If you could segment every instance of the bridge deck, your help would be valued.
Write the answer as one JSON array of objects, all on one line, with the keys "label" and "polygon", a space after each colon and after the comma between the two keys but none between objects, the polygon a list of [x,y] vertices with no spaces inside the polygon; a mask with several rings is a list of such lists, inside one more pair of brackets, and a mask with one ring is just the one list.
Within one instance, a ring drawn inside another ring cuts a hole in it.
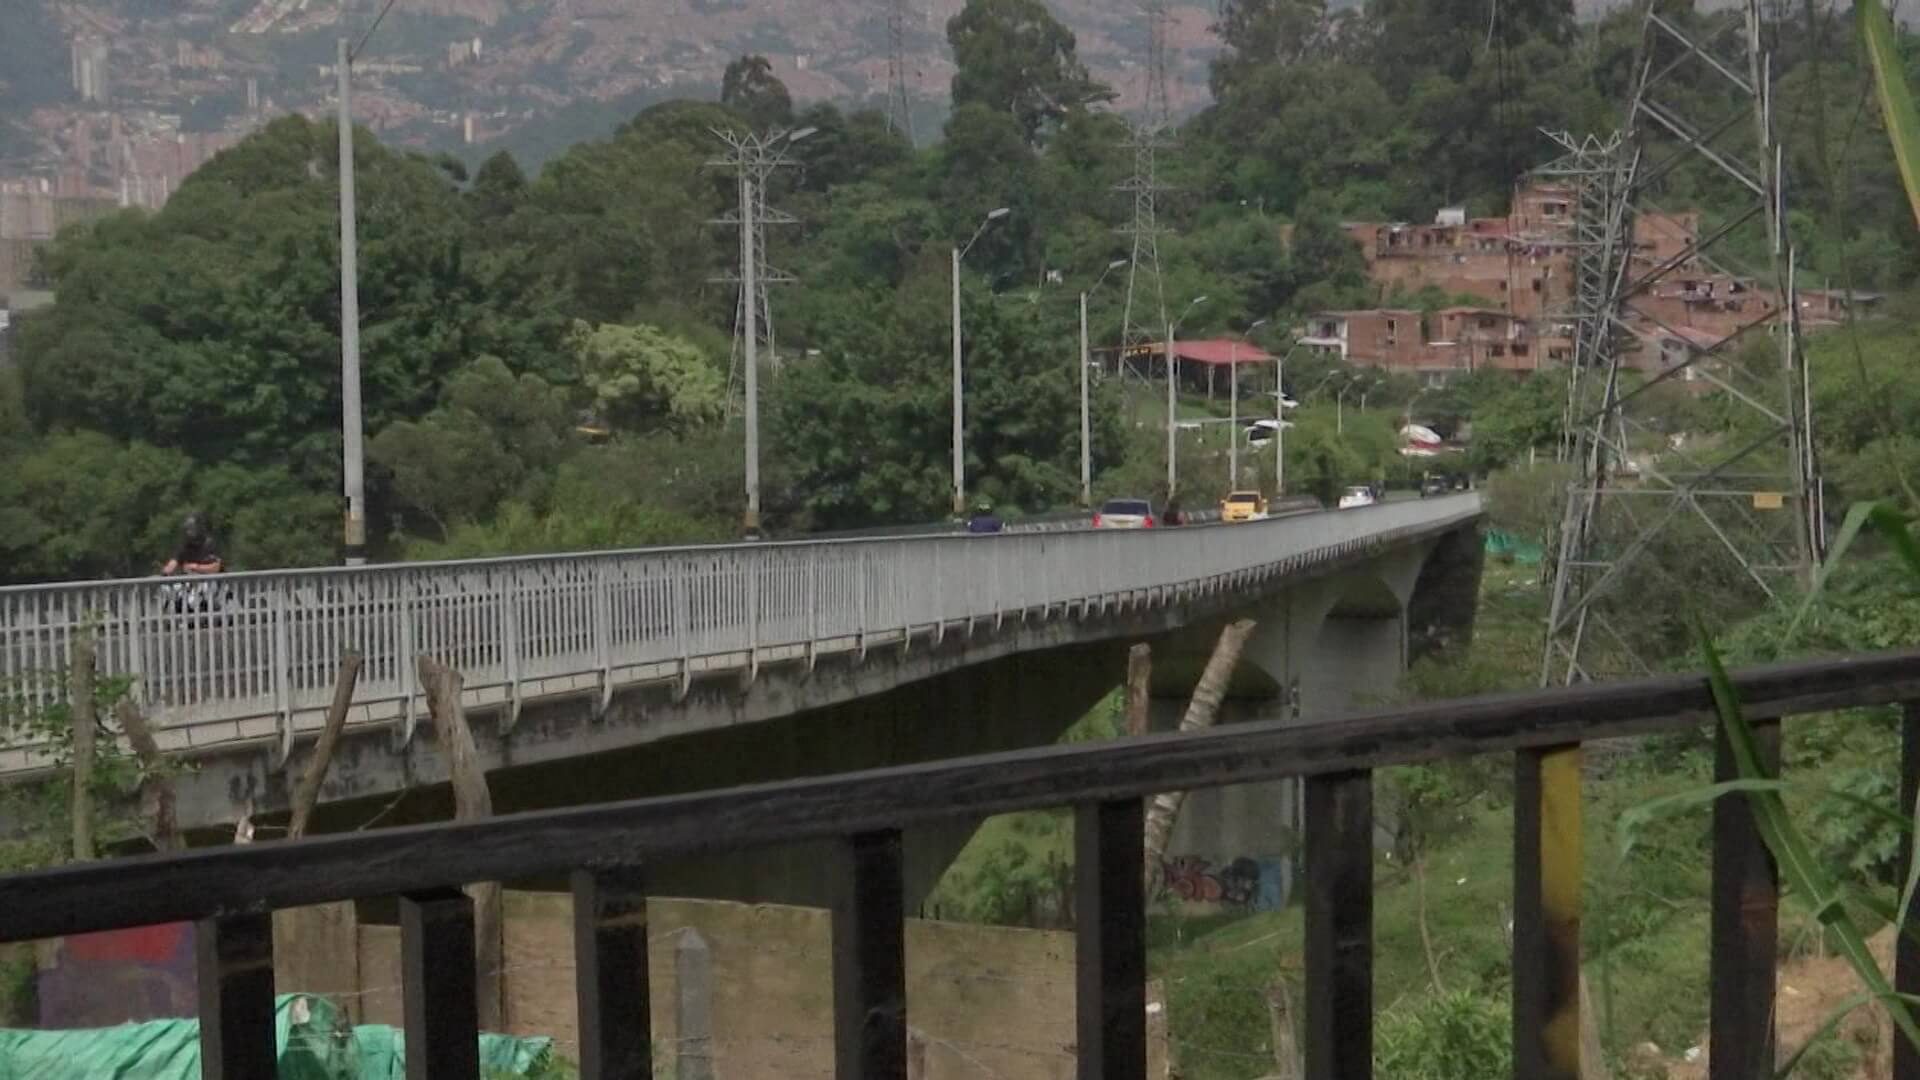
[{"label": "bridge deck", "polygon": [[[62,701],[69,643],[86,626],[97,634],[101,674],[127,677],[154,718],[162,751],[193,751],[272,738],[286,754],[296,734],[321,726],[343,650],[358,649],[366,658],[348,724],[394,724],[400,740],[409,740],[425,705],[412,658],[430,654],[463,672],[468,709],[497,709],[510,726],[526,702],[556,695],[611,694],[627,685],[690,682],[726,672],[752,677],[763,664],[813,661],[1030,613],[1092,620],[1129,605],[1316,569],[1361,551],[1443,531],[1480,515],[1477,493],[1240,524],[1137,531],[1076,531],[784,542],[225,575],[203,580],[221,597],[217,612],[183,615],[168,601],[175,578],[0,588],[0,691],[30,709]],[[18,738],[0,745],[0,776],[40,770],[49,763],[43,746]]]}]

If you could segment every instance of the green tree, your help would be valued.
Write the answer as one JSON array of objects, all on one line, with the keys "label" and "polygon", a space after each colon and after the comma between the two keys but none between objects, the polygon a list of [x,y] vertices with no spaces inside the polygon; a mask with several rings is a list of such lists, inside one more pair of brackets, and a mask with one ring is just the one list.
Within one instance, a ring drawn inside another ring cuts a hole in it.
[{"label": "green tree", "polygon": [[450,378],[440,405],[418,421],[399,421],[378,432],[368,447],[372,461],[389,473],[399,512],[414,511],[431,521],[443,539],[455,525],[475,523],[492,514],[504,498],[528,497],[566,453],[567,411],[562,397],[535,374],[515,376],[500,359],[486,355]]},{"label": "green tree", "polygon": [[787,125],[792,121],[793,106],[789,90],[773,71],[771,62],[763,55],[754,54],[741,56],[728,64],[723,74],[720,100],[722,104],[737,110],[746,117],[753,128],[762,131]]},{"label": "green tree", "polygon": [[1075,36],[1037,0],[970,0],[947,24],[947,37],[957,65],[950,92],[955,110],[973,104],[1014,118],[1028,143],[1038,143],[1043,132],[1065,115],[1113,98],[1112,92],[1092,78],[1077,56]]},{"label": "green tree", "polygon": [[181,453],[140,443],[123,443],[96,431],[54,435],[37,449],[12,459],[0,475],[0,579],[12,583],[92,577],[130,576],[153,572],[173,550],[181,516],[187,508],[192,462]]},{"label": "green tree", "polygon": [[576,322],[568,340],[577,362],[583,383],[591,394],[595,414],[618,427],[639,432],[663,426],[681,430],[719,419],[726,404],[726,378],[710,359],[688,342],[648,325],[629,326]]}]

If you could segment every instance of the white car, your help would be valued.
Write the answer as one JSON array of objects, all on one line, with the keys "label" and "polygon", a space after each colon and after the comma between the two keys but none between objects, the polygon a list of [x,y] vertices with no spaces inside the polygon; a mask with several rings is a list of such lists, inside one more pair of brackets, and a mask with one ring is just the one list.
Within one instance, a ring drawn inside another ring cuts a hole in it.
[{"label": "white car", "polygon": [[1152,506],[1147,499],[1108,499],[1093,516],[1092,524],[1095,529],[1135,529],[1156,527]]},{"label": "white car", "polygon": [[1376,500],[1370,488],[1363,486],[1351,486],[1344,489],[1338,501],[1338,509],[1346,509],[1364,507],[1374,505]]}]

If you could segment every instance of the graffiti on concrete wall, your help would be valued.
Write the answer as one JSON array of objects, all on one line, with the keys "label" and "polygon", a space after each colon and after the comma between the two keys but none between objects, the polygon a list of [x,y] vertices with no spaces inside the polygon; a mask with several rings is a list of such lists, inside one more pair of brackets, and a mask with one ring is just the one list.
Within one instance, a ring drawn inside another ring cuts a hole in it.
[{"label": "graffiti on concrete wall", "polygon": [[172,923],[67,937],[54,942],[49,955],[44,953],[36,981],[40,1026],[48,1028],[100,1027],[135,1021],[195,1015],[196,980],[192,924]]},{"label": "graffiti on concrete wall", "polygon": [[1204,856],[1176,855],[1162,859],[1162,885],[1165,895],[1185,903],[1218,905],[1252,911],[1274,911],[1284,906],[1289,878],[1286,859],[1238,857],[1222,864]]}]

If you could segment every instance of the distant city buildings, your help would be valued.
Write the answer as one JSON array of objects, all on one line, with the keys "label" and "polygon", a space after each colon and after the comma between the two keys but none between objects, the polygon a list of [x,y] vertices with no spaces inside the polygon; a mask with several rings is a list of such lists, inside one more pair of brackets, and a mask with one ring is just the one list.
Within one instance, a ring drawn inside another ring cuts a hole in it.
[{"label": "distant city buildings", "polygon": [[72,87],[84,103],[105,104],[111,101],[110,46],[103,40],[82,38],[73,42],[71,49]]}]

